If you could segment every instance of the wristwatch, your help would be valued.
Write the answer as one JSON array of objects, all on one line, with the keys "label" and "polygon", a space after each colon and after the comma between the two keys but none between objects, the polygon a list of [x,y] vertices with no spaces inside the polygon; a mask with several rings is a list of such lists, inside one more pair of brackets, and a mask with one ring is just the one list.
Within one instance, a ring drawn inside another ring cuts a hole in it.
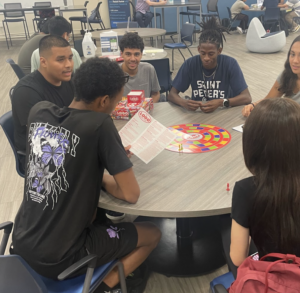
[{"label": "wristwatch", "polygon": [[228,109],[229,105],[229,100],[227,99],[223,99],[223,107],[227,107]]}]

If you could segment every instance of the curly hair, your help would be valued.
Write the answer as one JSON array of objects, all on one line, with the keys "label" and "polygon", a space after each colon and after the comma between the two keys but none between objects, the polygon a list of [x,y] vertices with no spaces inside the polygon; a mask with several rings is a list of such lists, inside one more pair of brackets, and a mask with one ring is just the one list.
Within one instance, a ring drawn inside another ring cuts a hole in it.
[{"label": "curly hair", "polygon": [[300,42],[300,36],[297,36],[292,43],[288,52],[286,61],[284,65],[284,70],[281,76],[280,81],[280,85],[278,89],[278,91],[282,93],[285,97],[290,97],[294,94],[293,92],[297,85],[297,81],[298,77],[297,74],[293,73],[293,72],[290,65],[289,58],[291,53],[291,49],[293,45],[297,42]]},{"label": "curly hair", "polygon": [[216,46],[218,50],[221,46],[223,49],[223,38],[225,42],[226,40],[224,33],[225,32],[229,33],[228,29],[220,25],[217,21],[215,17],[211,17],[206,21],[204,21],[200,23],[197,22],[200,27],[202,28],[202,31],[199,38],[199,46],[203,43],[211,43],[216,45]]},{"label": "curly hair", "polygon": [[128,32],[130,33],[126,33],[121,39],[119,45],[121,52],[125,52],[124,51],[125,48],[136,49],[140,49],[142,53],[144,49],[144,45],[143,40],[138,34],[131,32],[133,33]]},{"label": "curly hair", "polygon": [[117,63],[111,61],[107,58],[101,58],[95,57],[87,60],[86,62],[82,63],[79,69],[77,69],[73,79],[75,90],[75,101],[83,101],[86,103],[90,103],[99,97],[107,95],[112,99],[120,92],[125,84],[125,80],[123,71]]}]

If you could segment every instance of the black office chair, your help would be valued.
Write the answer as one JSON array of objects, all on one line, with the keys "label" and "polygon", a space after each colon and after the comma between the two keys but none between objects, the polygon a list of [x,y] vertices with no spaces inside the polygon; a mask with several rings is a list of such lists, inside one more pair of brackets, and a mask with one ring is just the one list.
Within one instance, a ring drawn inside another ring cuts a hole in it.
[{"label": "black office chair", "polygon": [[25,74],[22,70],[20,66],[14,62],[15,61],[10,58],[5,61],[9,64],[10,64],[10,65],[19,79],[23,78],[25,75]]},{"label": "black office chair", "polygon": [[[83,24],[83,20],[86,20],[87,14],[87,12],[85,11],[83,11],[83,15],[81,16],[74,16],[69,18],[69,19],[71,23],[72,32],[73,44],[74,42],[74,34],[72,22],[75,21],[80,21],[81,27],[81,32],[82,36],[84,33]],[[85,7],[87,7],[87,5],[89,2],[90,1],[85,1],[84,6]]]},{"label": "black office chair", "polygon": [[[174,43],[168,43],[164,44],[164,48],[167,48],[172,49],[172,70],[174,70],[174,49],[178,49],[178,50],[185,61],[185,58],[180,49],[188,49],[188,50],[192,57],[193,55],[189,48],[193,43],[193,33],[195,28],[195,24],[192,24],[186,23],[182,25],[181,34],[181,43],[176,43],[174,39],[173,38],[174,34],[170,36],[173,42]],[[186,43],[188,42],[189,44]]]},{"label": "black office chair", "polygon": [[[105,26],[102,20],[100,13],[100,7],[102,3],[103,2],[98,2],[97,6],[96,7],[91,13],[92,14],[88,17],[88,21],[85,17],[82,21],[83,24],[84,22],[85,29],[87,21],[91,31],[95,31],[94,30],[91,24],[99,24],[100,26],[100,30],[104,30],[105,28]],[[98,28],[97,30],[99,30]]]},{"label": "black office chair", "polygon": [[[116,267],[118,268],[121,289],[122,293],[127,293],[123,265],[120,261],[116,260],[96,268],[97,258],[96,254],[90,254],[80,260],[68,268],[59,275],[56,280],[45,278],[34,271],[25,261],[20,255],[4,255],[5,249],[13,226],[13,222],[6,222],[1,224],[0,225],[0,230],[4,230],[4,234],[1,242],[0,251],[0,292],[5,292],[14,293],[18,292],[27,293],[75,293],[73,292],[90,293],[95,292],[106,276]],[[86,274],[76,277],[68,279],[68,277],[81,268],[87,268]]]},{"label": "black office chair", "polygon": [[[20,11],[7,12],[3,12],[4,16],[5,19],[2,21],[6,40],[7,46],[9,50],[8,36],[7,38],[7,36],[6,29],[8,33],[11,46],[12,46],[12,41],[9,29],[8,24],[9,23],[23,22],[23,24],[26,40],[29,38],[29,32],[26,17],[24,11],[20,10]],[[19,3],[4,3],[4,9],[21,9],[23,4]],[[5,29],[5,25],[6,23],[6,27]]]},{"label": "black office chair", "polygon": [[218,0],[209,0],[207,4],[207,13],[202,13],[202,16],[203,20],[206,20],[206,18],[214,17],[218,17],[220,24],[221,22],[218,10]]},{"label": "black office chair", "polygon": [[277,31],[278,29],[281,30],[280,23],[281,22],[280,9],[279,7],[266,7],[265,13],[264,15],[263,22],[265,29],[271,29],[271,32]]},{"label": "black office chair", "polygon": [[[34,10],[34,17],[32,21],[33,22],[33,26],[34,30],[36,33],[39,32],[38,25],[39,22],[43,20],[43,19],[40,14],[40,10]],[[52,7],[52,6],[51,2],[34,2],[34,4],[33,8],[39,7],[37,8],[48,7]],[[36,27],[35,25],[36,23]]]},{"label": "black office chair", "polygon": [[0,124],[9,142],[15,157],[17,174],[23,178],[25,177],[25,172],[22,167],[20,161],[20,157],[25,156],[26,154],[22,152],[17,151],[14,144],[14,126],[13,122],[12,111],[10,111],[1,116],[0,119]]},{"label": "black office chair", "polygon": [[146,62],[152,64],[155,69],[159,83],[161,88],[160,93],[166,93],[166,97],[168,97],[168,94],[172,86],[172,80],[171,78],[172,72],[170,71],[169,58],[162,58],[164,59],[152,60],[141,60],[142,62]]},{"label": "black office chair", "polygon": [[232,20],[232,17],[231,10],[228,6],[227,9],[229,17],[229,26],[226,28],[230,31],[231,30],[235,21],[237,21],[237,19],[236,19],[238,15],[236,15]]}]

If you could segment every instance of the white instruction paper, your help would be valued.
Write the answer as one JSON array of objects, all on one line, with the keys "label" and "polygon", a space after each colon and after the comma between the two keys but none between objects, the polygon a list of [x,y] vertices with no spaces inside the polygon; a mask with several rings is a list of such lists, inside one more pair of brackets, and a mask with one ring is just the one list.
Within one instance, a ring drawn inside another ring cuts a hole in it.
[{"label": "white instruction paper", "polygon": [[122,140],[123,145],[126,146],[131,145],[130,151],[140,158],[143,162],[148,163],[160,153],[175,139],[176,135],[156,120],[147,112],[143,109],[140,109],[126,125],[120,130],[119,134]]}]

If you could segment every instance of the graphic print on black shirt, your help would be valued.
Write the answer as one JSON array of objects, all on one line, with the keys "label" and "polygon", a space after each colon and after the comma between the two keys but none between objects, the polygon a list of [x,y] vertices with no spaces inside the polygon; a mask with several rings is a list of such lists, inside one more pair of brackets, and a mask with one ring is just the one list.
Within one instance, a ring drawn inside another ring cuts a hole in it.
[{"label": "graphic print on black shirt", "polygon": [[76,157],[76,148],[80,141],[80,139],[77,135],[62,127],[53,126],[47,123],[31,123],[28,136],[30,148],[28,163],[28,173],[26,184],[26,193],[27,199],[44,205],[43,210],[49,206],[53,211],[62,191],[67,192],[69,185],[66,177],[67,175],[64,167],[65,157],[69,153],[72,157]]}]

